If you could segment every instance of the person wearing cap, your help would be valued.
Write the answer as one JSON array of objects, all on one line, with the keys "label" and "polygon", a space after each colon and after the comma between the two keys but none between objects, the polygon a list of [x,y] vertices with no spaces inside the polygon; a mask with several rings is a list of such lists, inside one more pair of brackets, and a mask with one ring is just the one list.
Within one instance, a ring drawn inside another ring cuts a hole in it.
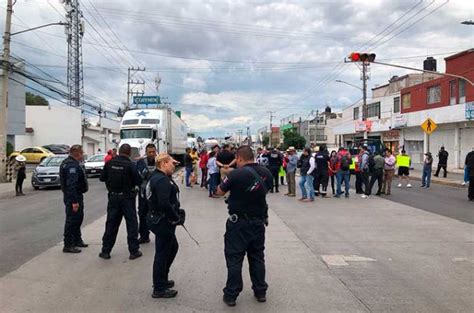
[{"label": "person wearing cap", "polygon": [[184,225],[185,219],[185,211],[180,207],[179,194],[179,188],[172,178],[177,162],[169,155],[165,153],[160,153],[155,160],[156,168],[151,175],[146,187],[146,195],[149,207],[147,218],[148,227],[155,235],[155,253],[153,267],[153,289],[152,298],[175,298],[178,292],[172,289],[176,283],[172,280],[169,280],[169,274],[170,268],[177,254],[179,247],[175,232],[177,225]]},{"label": "person wearing cap", "polygon": [[446,178],[447,176],[447,165],[449,153],[446,151],[444,146],[442,146],[439,151],[438,156],[439,159],[437,169],[435,174],[433,175],[436,177],[440,176],[439,175],[440,170],[443,169],[443,177]]},{"label": "person wearing cap", "polygon": [[298,163],[298,156],[296,155],[296,151],[294,147],[289,147],[287,151],[288,155],[287,157],[288,159],[286,171],[286,176],[288,187],[288,192],[286,195],[290,197],[296,197],[296,170]]},{"label": "person wearing cap", "polygon": [[85,248],[89,246],[83,242],[80,228],[82,224],[84,216],[84,207],[83,194],[88,191],[88,187],[87,176],[84,169],[80,164],[84,158],[82,146],[78,145],[72,145],[69,151],[69,157],[62,162],[59,169],[61,186],[62,191],[64,196],[63,199],[65,206],[66,217],[64,231],[64,244],[63,253],[79,253],[82,251],[78,248]]},{"label": "person wearing cap", "polygon": [[15,186],[16,196],[20,196],[24,195],[22,188],[23,183],[26,178],[26,169],[25,165],[26,159],[23,155],[18,155],[15,159],[16,161],[14,167],[15,172],[16,176],[16,182]]},{"label": "person wearing cap", "polygon": [[430,188],[431,177],[433,160],[432,154],[431,152],[427,152],[426,154],[425,152],[425,157],[423,165],[422,179],[422,183],[421,187],[423,187],[427,189]]},{"label": "person wearing cap", "polygon": [[127,241],[130,254],[129,259],[133,260],[143,256],[139,250],[138,231],[138,225],[136,207],[136,191],[142,182],[141,178],[136,167],[136,164],[131,161],[131,146],[128,144],[123,144],[119,149],[119,156],[106,163],[100,177],[100,181],[105,182],[108,192],[107,219],[106,217],[105,231],[102,240],[102,250],[98,257],[105,259],[110,259],[110,254],[115,244],[120,225],[123,217],[125,218],[127,231]]},{"label": "person wearing cap", "polygon": [[223,301],[229,306],[236,306],[236,300],[243,288],[242,273],[242,264],[246,254],[248,259],[253,292],[258,302],[266,302],[266,293],[268,286],[265,279],[266,270],[264,257],[265,241],[265,228],[268,224],[268,206],[266,200],[267,193],[273,186],[272,173],[266,168],[255,163],[253,151],[250,146],[245,145],[237,148],[236,159],[237,169],[229,173],[222,181],[217,191],[217,195],[222,196],[229,192],[228,205],[229,218],[226,223],[226,232],[224,236],[224,253],[228,272],[226,285],[224,289]]}]

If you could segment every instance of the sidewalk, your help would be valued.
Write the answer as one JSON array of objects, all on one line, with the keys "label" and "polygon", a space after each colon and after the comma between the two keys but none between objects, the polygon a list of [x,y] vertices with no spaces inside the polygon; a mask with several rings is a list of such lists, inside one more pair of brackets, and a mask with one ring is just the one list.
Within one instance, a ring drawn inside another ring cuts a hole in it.
[{"label": "sidewalk", "polygon": [[[15,187],[15,181],[8,183],[0,183],[0,199],[10,198],[16,196]],[[28,179],[28,177],[26,178],[23,184],[23,193],[27,194],[35,191],[31,185],[31,178]]]},{"label": "sidewalk", "polygon": [[125,227],[123,223],[110,261],[98,258],[105,219],[101,218],[83,229],[83,237],[91,245],[75,256],[61,253],[61,242],[0,279],[1,312],[254,312],[444,312],[472,312],[474,301],[472,297],[472,265],[474,261],[472,253],[472,225],[375,197],[367,201],[356,197],[348,199],[318,199],[313,204],[303,203],[279,194],[269,194],[270,209],[270,225],[267,229],[266,259],[269,288],[267,303],[262,304],[253,299],[246,261],[243,269],[244,289],[239,298],[236,308],[228,308],[221,300],[226,277],[223,242],[227,212],[223,199],[207,199],[205,191],[195,188],[182,190],[181,201],[187,212],[187,227],[201,244],[198,248],[180,227],[177,232],[180,249],[170,274],[179,292],[177,299],[152,299],[151,294],[151,275],[154,252],[154,243],[142,247],[143,257],[133,261],[128,260]]}]

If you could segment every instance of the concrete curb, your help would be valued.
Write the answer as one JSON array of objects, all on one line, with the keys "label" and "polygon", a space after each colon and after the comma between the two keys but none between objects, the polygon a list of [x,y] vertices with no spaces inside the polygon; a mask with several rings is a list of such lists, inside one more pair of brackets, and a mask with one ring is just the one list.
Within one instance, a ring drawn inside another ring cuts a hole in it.
[{"label": "concrete curb", "polygon": [[[432,178],[431,181],[432,184],[436,184],[448,186],[461,188],[465,188],[467,186],[463,186],[461,182],[451,181],[446,181]],[[416,181],[420,181],[421,183],[421,177],[414,177],[410,176],[410,179]],[[394,175],[397,177],[398,179],[398,175]]]}]

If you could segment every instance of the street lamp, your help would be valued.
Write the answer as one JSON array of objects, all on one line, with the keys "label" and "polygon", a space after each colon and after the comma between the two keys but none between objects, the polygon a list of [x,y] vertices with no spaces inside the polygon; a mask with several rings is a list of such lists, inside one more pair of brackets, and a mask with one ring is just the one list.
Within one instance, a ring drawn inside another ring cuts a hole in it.
[{"label": "street lamp", "polygon": [[461,24],[466,25],[474,25],[474,21],[472,20],[466,21],[468,20],[461,22]]},{"label": "street lamp", "polygon": [[350,83],[340,80],[335,80],[335,82],[343,83],[347,85],[351,86],[360,90],[362,91],[364,90],[360,87]]}]

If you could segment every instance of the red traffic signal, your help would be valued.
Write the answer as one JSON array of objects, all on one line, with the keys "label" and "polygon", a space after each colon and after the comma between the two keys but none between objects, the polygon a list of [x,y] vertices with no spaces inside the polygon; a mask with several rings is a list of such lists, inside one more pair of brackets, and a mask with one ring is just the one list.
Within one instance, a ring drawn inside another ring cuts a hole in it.
[{"label": "red traffic signal", "polygon": [[376,54],[374,53],[366,53],[352,52],[349,56],[350,61],[353,62],[374,62],[376,57]]}]

